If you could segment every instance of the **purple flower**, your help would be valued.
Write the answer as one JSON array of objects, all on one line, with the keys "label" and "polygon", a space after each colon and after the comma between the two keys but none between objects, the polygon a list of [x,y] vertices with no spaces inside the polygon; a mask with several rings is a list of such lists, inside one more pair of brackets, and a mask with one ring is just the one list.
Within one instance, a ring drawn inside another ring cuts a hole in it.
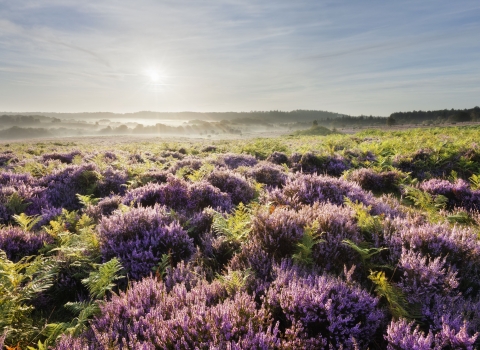
[{"label": "purple flower", "polygon": [[270,287],[266,294],[265,301],[266,307],[271,311],[274,318],[280,322],[280,329],[287,330],[294,326],[301,326],[305,332],[300,337],[324,340],[329,347],[337,348],[342,345],[348,348],[353,348],[355,344],[365,347],[372,342],[372,338],[384,322],[386,317],[385,312],[378,307],[378,299],[371,296],[368,292],[328,275],[316,276],[299,274],[298,270],[290,269],[285,270],[276,268],[277,277]]},{"label": "purple flower", "polygon": [[277,165],[273,165],[268,162],[262,161],[252,167],[247,168],[246,173],[247,177],[253,178],[257,182],[271,186],[281,187],[286,183],[287,176],[283,167]]},{"label": "purple flower", "polygon": [[23,257],[37,254],[39,249],[43,247],[45,244],[49,244],[53,242],[53,239],[46,233],[27,232],[17,227],[6,226],[8,227],[0,228],[0,249],[5,251],[9,259],[15,262],[19,261]]},{"label": "purple flower", "polygon": [[118,257],[132,279],[139,279],[150,274],[153,268],[160,260],[163,254],[171,254],[174,262],[187,259],[194,253],[193,241],[177,222],[173,219],[164,206],[155,205],[154,207],[145,207],[132,208],[124,213],[118,211],[108,217],[103,217],[97,227],[99,235],[101,252],[105,262],[114,257]]},{"label": "purple flower", "polygon": [[245,178],[238,174],[230,170],[213,170],[205,179],[214,186],[218,188],[223,192],[228,193],[231,197],[233,204],[237,205],[241,202],[247,204],[252,200],[255,194],[252,184],[248,182]]}]

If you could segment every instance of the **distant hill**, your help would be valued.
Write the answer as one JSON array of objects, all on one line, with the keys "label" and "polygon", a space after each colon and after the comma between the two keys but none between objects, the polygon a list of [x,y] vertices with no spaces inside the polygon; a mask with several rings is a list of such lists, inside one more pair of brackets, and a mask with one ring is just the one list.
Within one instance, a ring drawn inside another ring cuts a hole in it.
[{"label": "distant hill", "polygon": [[201,121],[218,122],[247,125],[289,124],[298,129],[308,127],[315,121],[319,124],[330,128],[339,127],[380,126],[398,124],[409,124],[457,122],[480,121],[480,106],[469,109],[454,109],[446,110],[395,112],[388,117],[384,116],[354,116],[319,110],[305,110],[283,111],[276,110],[268,111],[234,112],[161,112],[143,111],[132,113],[93,112],[73,113],[38,112],[22,113],[0,112],[0,122],[3,126],[12,125],[33,125],[34,123],[51,121],[53,123],[63,120],[91,121],[96,120],[118,120],[122,121],[150,120],[161,123],[168,120],[185,121]]},{"label": "distant hill", "polygon": [[338,113],[316,110],[275,111],[228,112],[207,112],[203,113],[199,112],[161,112],[143,111],[132,113],[117,113],[105,112],[65,113],[43,112],[33,112],[29,113],[23,112],[16,113],[4,112],[0,112],[0,114],[11,115],[31,115],[62,119],[90,120],[94,119],[98,120],[103,119],[124,119],[129,120],[142,119],[175,120],[186,120],[228,121],[237,120],[242,123],[250,121],[254,121],[266,123],[305,122],[310,122],[314,120],[323,121],[329,119],[339,118],[346,115]]}]

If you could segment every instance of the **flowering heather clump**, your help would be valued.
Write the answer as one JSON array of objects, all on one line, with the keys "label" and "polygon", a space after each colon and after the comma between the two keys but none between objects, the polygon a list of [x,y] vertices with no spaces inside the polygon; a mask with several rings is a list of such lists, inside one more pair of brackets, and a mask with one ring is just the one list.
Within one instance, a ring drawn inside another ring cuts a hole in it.
[{"label": "flowering heather clump", "polygon": [[118,158],[116,154],[114,154],[116,153],[111,151],[107,151],[103,153],[104,159],[111,162],[112,161],[117,160]]},{"label": "flowering heather clump", "polygon": [[187,157],[185,158],[180,160],[173,164],[168,170],[169,173],[175,174],[178,170],[182,168],[187,167],[192,170],[196,170],[200,169],[203,164],[203,162],[200,158],[194,157]]},{"label": "flowering heather clump", "polygon": [[232,207],[232,200],[228,194],[220,191],[217,187],[212,186],[209,182],[205,181],[200,181],[188,185],[188,203],[186,209],[194,211],[204,210],[202,209],[209,207],[223,211],[229,211]]},{"label": "flowering heather clump", "polygon": [[90,205],[85,209],[85,213],[96,220],[98,220],[103,216],[108,216],[112,214],[116,210],[117,210],[122,203],[123,198],[117,195],[112,196],[103,198],[95,205]]},{"label": "flowering heather clump", "polygon": [[246,176],[252,178],[259,183],[265,184],[270,186],[281,187],[285,184],[287,177],[284,168],[278,165],[273,165],[268,162],[262,161],[252,167],[246,169]]},{"label": "flowering heather clump", "polygon": [[399,179],[399,173],[394,171],[390,171],[384,172],[379,173],[371,169],[367,168],[360,168],[362,169],[357,169],[349,173],[345,176],[347,180],[358,183],[363,189],[368,190],[382,192],[395,190],[397,187],[396,183]]},{"label": "flowering heather clump", "polygon": [[214,163],[220,166],[225,166],[230,169],[234,170],[241,166],[251,167],[257,164],[258,160],[253,156],[245,154],[226,153],[218,157],[218,158]]},{"label": "flowering heather clump", "polygon": [[144,173],[140,175],[140,177],[144,182],[163,183],[167,182],[168,176],[171,173],[165,170],[156,170],[154,171],[149,171]]},{"label": "flowering heather clump", "polygon": [[398,264],[398,270],[402,275],[398,284],[404,292],[410,304],[418,303],[424,305],[430,305],[434,296],[439,293],[446,295],[452,295],[459,286],[459,282],[457,278],[457,272],[455,268],[446,264],[446,259],[438,256],[434,259],[429,258],[421,254],[410,251],[404,249]]},{"label": "flowering heather clump", "polygon": [[[102,305],[100,315],[92,322],[92,330],[83,334],[82,338],[90,341],[90,349],[107,347],[113,343],[119,348],[166,349],[173,348],[194,349],[212,348],[221,349],[225,348],[240,349],[244,345],[265,349],[275,347],[278,343],[276,332],[272,332],[265,310],[257,309],[255,301],[247,294],[239,292],[230,298],[226,298],[225,290],[217,281],[212,284],[203,283],[188,291],[183,284],[175,285],[171,291],[167,292],[165,285],[151,278],[146,278],[141,281],[134,283],[128,291],[112,297],[112,300]],[[56,348],[65,350],[67,346],[82,346],[88,343],[65,337]]]},{"label": "flowering heather clump", "polygon": [[448,199],[448,209],[452,209],[455,207],[462,207],[468,210],[480,210],[480,191],[478,190],[472,191],[469,184],[460,178],[453,183],[446,180],[435,179],[431,179],[420,184],[420,189],[434,196],[443,195]]},{"label": "flowering heather clump", "polygon": [[[315,223],[317,224],[317,233],[321,235],[322,242],[314,245],[312,252],[313,262],[327,271],[342,270],[345,262],[344,256],[350,255],[350,263],[355,262],[355,258],[359,260],[357,256],[351,254],[351,250],[341,242],[345,239],[358,243],[362,241],[363,237],[354,221],[354,217],[350,208],[340,207],[328,203],[324,204],[317,203],[312,206],[302,206],[296,210],[287,208],[272,208],[258,212],[253,220],[250,239],[256,247],[263,250],[265,254],[278,262],[284,258],[291,258],[295,252],[305,233],[305,228]],[[254,263],[256,259],[264,254],[254,255],[250,252],[248,244],[242,254],[250,263]]]},{"label": "flowering heather clump", "polygon": [[128,205],[133,202],[138,205],[147,206],[152,206],[156,204],[160,204],[165,205],[175,210],[180,210],[199,211],[209,206],[224,211],[230,209],[232,205],[229,196],[205,181],[190,183],[170,175],[167,179],[167,183],[163,184],[158,184],[150,183],[144,186],[128,191],[125,196],[123,202]]},{"label": "flowering heather clump", "polygon": [[51,153],[42,155],[42,160],[45,161],[54,160],[58,160],[63,163],[70,164],[72,163],[74,157],[78,155],[81,155],[81,152],[77,150],[67,153],[63,153],[63,154],[55,152],[56,153]]},{"label": "flowering heather clump", "polygon": [[52,243],[53,239],[45,233],[26,232],[18,227],[6,226],[8,227],[0,228],[0,249],[5,251],[9,260],[16,262],[23,257],[37,254],[39,249],[43,247],[46,244]]},{"label": "flowering heather clump", "polygon": [[403,219],[396,218],[392,220],[387,219],[387,228],[384,232],[385,246],[389,248],[390,258],[394,266],[401,259],[404,249],[420,254],[424,257],[440,257],[445,260],[446,268],[450,267],[452,271],[456,271],[460,283],[470,287],[480,288],[480,283],[477,278],[480,267],[480,242],[474,229],[455,226],[453,228],[447,224],[419,224],[409,218]]},{"label": "flowering heather clump", "polygon": [[15,163],[19,161],[19,160],[13,152],[9,151],[5,151],[5,152],[0,153],[0,167],[5,166],[10,163]]},{"label": "flowering heather clump", "polygon": [[167,183],[161,184],[148,183],[147,185],[128,191],[124,197],[124,203],[128,205],[133,202],[137,205],[146,206],[152,206],[156,204],[161,204],[175,209],[180,208],[185,208],[188,203],[188,184],[183,180],[174,177],[171,174],[167,179]]},{"label": "flowering heather clump", "polygon": [[22,185],[27,186],[33,186],[35,183],[35,179],[30,175],[32,174],[24,173],[20,174],[7,171],[9,172],[0,172],[0,183],[3,187],[8,185],[13,186],[13,187]]},{"label": "flowering heather clump", "polygon": [[241,202],[245,204],[249,203],[254,197],[255,193],[254,188],[245,178],[238,174],[230,170],[214,170],[205,178],[214,186],[218,188],[223,192],[230,194],[233,204],[237,205]]},{"label": "flowering heather clump", "polygon": [[11,212],[6,208],[4,204],[0,203],[0,224],[5,224],[9,221],[11,216]]},{"label": "flowering heather clump", "polygon": [[163,254],[171,253],[174,261],[190,258],[194,251],[193,241],[181,227],[178,222],[173,219],[165,207],[157,205],[153,207],[145,207],[132,208],[125,213],[116,211],[112,216],[102,218],[97,227],[99,235],[101,253],[105,262],[115,257],[119,258],[123,266],[127,271],[130,278],[137,280],[150,274],[153,268],[160,260]]},{"label": "flowering heather clump", "polygon": [[5,207],[4,215],[0,216],[0,218],[4,216],[4,222],[7,222],[11,220],[12,215],[19,214],[24,212],[28,215],[39,215],[42,209],[48,207],[48,204],[43,197],[44,188],[36,186],[32,186],[13,182],[9,185],[0,187],[0,204]]},{"label": "flowering heather clump", "polygon": [[388,342],[387,350],[389,350],[432,349],[460,349],[473,350],[476,338],[478,337],[478,332],[473,335],[469,335],[465,326],[453,328],[448,324],[444,324],[442,328],[434,331],[430,330],[427,334],[420,330],[419,326],[415,327],[414,322],[408,322],[404,319],[391,322],[387,329],[387,334],[385,338]]},{"label": "flowering heather clump", "polygon": [[349,168],[347,160],[337,155],[333,156],[318,156],[311,152],[304,153],[300,158],[296,157],[291,157],[292,169],[295,171],[299,171],[305,173],[312,173],[327,174],[333,176],[340,176],[343,172]]},{"label": "flowering heather clump", "polygon": [[331,176],[340,176],[344,171],[349,169],[350,167],[347,160],[344,158],[340,156],[329,156],[324,158],[323,165],[323,169],[319,172],[324,173],[325,173]]},{"label": "flowering heather clump", "polygon": [[356,344],[363,348],[373,343],[374,337],[386,319],[386,313],[378,307],[378,299],[372,296],[366,291],[346,283],[337,278],[326,275],[303,275],[294,269],[282,269],[276,268],[277,277],[270,287],[266,294],[266,308],[270,310],[275,321],[279,320],[281,332],[292,332],[294,328],[301,327],[303,331],[296,337],[322,341],[324,348],[338,348],[342,346],[347,349],[354,348]]},{"label": "flowering heather clump", "polygon": [[288,164],[289,162],[288,156],[284,153],[276,151],[274,152],[268,156],[266,160],[277,165]]},{"label": "flowering heather clump", "polygon": [[280,205],[288,205],[293,207],[297,207],[302,204],[306,204],[310,205],[316,202],[329,202],[333,204],[340,205],[344,203],[346,197],[355,202],[357,201],[368,206],[374,202],[373,195],[362,190],[357,184],[340,179],[333,178],[328,176],[322,175],[295,174],[295,176],[290,177],[283,188],[274,190],[269,195],[269,200]]},{"label": "flowering heather clump", "polygon": [[95,189],[95,195],[100,197],[104,197],[112,194],[116,194],[123,195],[126,188],[125,184],[127,183],[128,179],[128,175],[125,171],[113,169],[112,167],[108,167],[107,169],[101,172],[101,177],[99,180]]},{"label": "flowering heather clump", "polygon": [[39,179],[39,184],[43,186],[47,187],[44,194],[49,204],[55,207],[60,207],[69,210],[75,210],[80,208],[80,205],[76,196],[76,194],[88,194],[93,193],[101,176],[97,167],[93,164],[84,164],[82,165],[70,165],[62,169],[56,170],[51,174],[45,176]]},{"label": "flowering heather clump", "polygon": [[36,228],[40,228],[45,225],[49,224],[49,222],[53,220],[58,216],[62,214],[62,210],[61,208],[49,207],[44,207],[46,208],[42,208],[41,213],[40,212],[41,220],[33,227]]},{"label": "flowering heather clump", "polygon": [[166,158],[183,159],[185,156],[185,154],[180,152],[167,150],[166,151],[162,151],[160,154],[161,157]]}]

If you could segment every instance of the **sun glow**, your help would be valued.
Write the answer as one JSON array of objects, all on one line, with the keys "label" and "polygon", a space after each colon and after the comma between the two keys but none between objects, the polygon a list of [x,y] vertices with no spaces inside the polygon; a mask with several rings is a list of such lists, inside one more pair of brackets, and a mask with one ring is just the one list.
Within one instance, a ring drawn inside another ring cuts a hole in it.
[{"label": "sun glow", "polygon": [[158,72],[156,71],[150,71],[149,74],[150,79],[154,82],[157,82],[159,80],[160,76]]},{"label": "sun glow", "polygon": [[159,70],[152,68],[144,71],[144,76],[148,79],[149,79],[151,83],[157,83],[162,80],[162,75]]}]

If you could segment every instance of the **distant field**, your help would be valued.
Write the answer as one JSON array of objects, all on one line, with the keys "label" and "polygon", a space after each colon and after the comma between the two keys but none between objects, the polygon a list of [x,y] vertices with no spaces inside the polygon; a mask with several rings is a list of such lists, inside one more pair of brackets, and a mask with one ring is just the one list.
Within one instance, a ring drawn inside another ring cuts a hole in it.
[{"label": "distant field", "polygon": [[[78,137],[0,142],[0,346],[43,349],[160,348],[305,349],[339,348],[350,349],[405,349],[421,343],[427,348],[479,348],[480,318],[480,125],[458,125],[450,127],[425,128],[391,127],[380,130],[339,129],[340,134],[296,136],[269,132],[199,138],[132,136]],[[311,133],[327,131],[312,127]]]}]

